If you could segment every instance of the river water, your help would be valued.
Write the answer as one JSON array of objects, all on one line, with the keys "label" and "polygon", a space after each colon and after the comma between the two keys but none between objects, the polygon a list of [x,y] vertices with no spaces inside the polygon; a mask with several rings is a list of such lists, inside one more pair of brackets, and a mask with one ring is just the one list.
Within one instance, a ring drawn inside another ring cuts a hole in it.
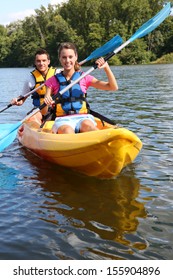
[{"label": "river water", "polygon": [[[5,149],[0,158],[0,260],[7,260],[54,260],[157,260],[164,260],[173,259],[173,132],[173,64],[168,65],[149,65],[112,67],[120,88],[117,92],[99,92],[92,89],[88,89],[88,97],[92,109],[97,111],[114,120],[120,125],[127,128],[137,134],[143,143],[143,147],[139,155],[134,162],[123,170],[116,179],[108,180],[101,180],[94,178],[88,178],[68,170],[43,161],[23,148],[16,139],[9,147]],[[1,90],[0,109],[6,106],[12,98],[21,94],[23,84],[30,70],[25,68],[17,69],[0,69],[0,82]],[[31,107],[31,101],[29,97],[22,107],[14,106],[0,114],[0,124],[15,123],[23,119]],[[104,71],[94,70],[94,76],[105,79]]]}]

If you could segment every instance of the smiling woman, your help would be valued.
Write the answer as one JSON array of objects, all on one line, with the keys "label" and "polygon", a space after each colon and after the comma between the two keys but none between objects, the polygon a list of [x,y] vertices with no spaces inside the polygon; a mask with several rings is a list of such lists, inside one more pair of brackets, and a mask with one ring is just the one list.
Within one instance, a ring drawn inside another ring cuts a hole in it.
[{"label": "smiling woman", "polygon": [[60,4],[65,1],[61,0],[41,0],[33,1],[27,0],[23,1],[19,0],[12,1],[14,0],[9,0],[7,6],[7,2],[1,2],[0,17],[0,25],[7,25],[12,22],[19,20],[23,20],[26,17],[31,15],[35,13],[35,9],[39,9],[41,6],[45,6],[46,8],[49,4],[53,5]]}]

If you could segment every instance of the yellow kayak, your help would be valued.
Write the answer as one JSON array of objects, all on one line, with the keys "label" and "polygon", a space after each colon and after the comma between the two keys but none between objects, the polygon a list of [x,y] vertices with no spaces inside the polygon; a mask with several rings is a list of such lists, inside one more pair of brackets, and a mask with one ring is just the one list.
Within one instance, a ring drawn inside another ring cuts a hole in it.
[{"label": "yellow kayak", "polygon": [[94,176],[100,178],[112,178],[118,175],[124,167],[133,162],[139,153],[142,147],[142,142],[135,134],[127,129],[114,126],[104,122],[104,126],[100,120],[96,118],[97,123],[99,130],[89,132],[74,134],[55,134],[51,133],[51,129],[54,122],[52,121],[47,121],[42,129],[38,123],[38,122],[34,120],[26,121],[20,129],[20,133],[18,134],[18,138],[21,144],[43,159],[74,170],[88,176]]}]

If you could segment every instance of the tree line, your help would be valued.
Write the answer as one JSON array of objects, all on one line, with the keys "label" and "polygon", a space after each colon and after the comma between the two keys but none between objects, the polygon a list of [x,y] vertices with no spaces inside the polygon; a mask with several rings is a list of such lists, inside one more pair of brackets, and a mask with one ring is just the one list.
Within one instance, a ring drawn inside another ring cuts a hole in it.
[{"label": "tree line", "polygon": [[[113,0],[109,1],[105,0],[70,0],[61,4],[44,6],[35,10],[35,15],[27,17],[23,20],[19,20],[11,23],[6,26],[0,25],[0,67],[27,67],[33,65],[34,55],[38,48],[44,48],[50,53],[52,65],[58,66],[58,58],[57,53],[58,47],[61,42],[69,41],[73,42],[77,45],[79,58],[80,61],[87,57],[93,51],[108,41],[118,33],[125,41],[129,39],[141,25],[151,18],[163,8],[164,1],[152,0]],[[111,59],[111,63],[116,65],[127,64],[144,64],[149,63],[165,55],[173,52],[173,17],[168,17],[160,26],[148,35],[143,38],[136,40]]]}]

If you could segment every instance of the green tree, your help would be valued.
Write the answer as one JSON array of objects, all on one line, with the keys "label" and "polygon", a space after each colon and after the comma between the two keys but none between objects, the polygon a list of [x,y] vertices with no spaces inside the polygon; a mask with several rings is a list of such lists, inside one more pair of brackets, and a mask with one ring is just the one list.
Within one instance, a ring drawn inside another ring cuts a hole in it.
[{"label": "green tree", "polygon": [[123,49],[119,56],[123,64],[144,64],[149,63],[152,57],[152,52],[147,50],[147,46],[145,41],[143,39],[139,39],[130,44],[128,48]]},{"label": "green tree", "polygon": [[7,33],[7,29],[4,26],[0,25],[0,61],[2,66],[5,65],[5,60],[7,56],[10,51],[10,41]]},{"label": "green tree", "polygon": [[69,0],[68,2],[63,5],[60,12],[62,16],[76,32],[78,36],[79,35],[82,35],[85,42],[88,38],[89,26],[92,23],[96,23],[100,24],[100,0]]},{"label": "green tree", "polygon": [[[17,21],[12,23],[5,27],[0,25],[0,66],[17,67],[31,66],[33,62],[35,52],[38,48],[42,47],[47,49],[51,56],[52,65],[58,65],[57,52],[59,43],[65,41],[73,41],[78,47],[79,60],[82,60],[89,55],[92,51],[105,43],[118,33],[126,42],[145,22],[151,18],[162,8],[164,1],[154,0],[114,0],[110,1],[104,0],[70,0],[59,5],[50,5],[46,8],[43,6],[35,10],[35,15],[26,18],[22,21]],[[143,38],[136,40],[121,51],[111,61],[112,63],[125,64],[147,63],[160,57],[164,54],[173,52],[173,17],[168,17],[159,27]]]}]

